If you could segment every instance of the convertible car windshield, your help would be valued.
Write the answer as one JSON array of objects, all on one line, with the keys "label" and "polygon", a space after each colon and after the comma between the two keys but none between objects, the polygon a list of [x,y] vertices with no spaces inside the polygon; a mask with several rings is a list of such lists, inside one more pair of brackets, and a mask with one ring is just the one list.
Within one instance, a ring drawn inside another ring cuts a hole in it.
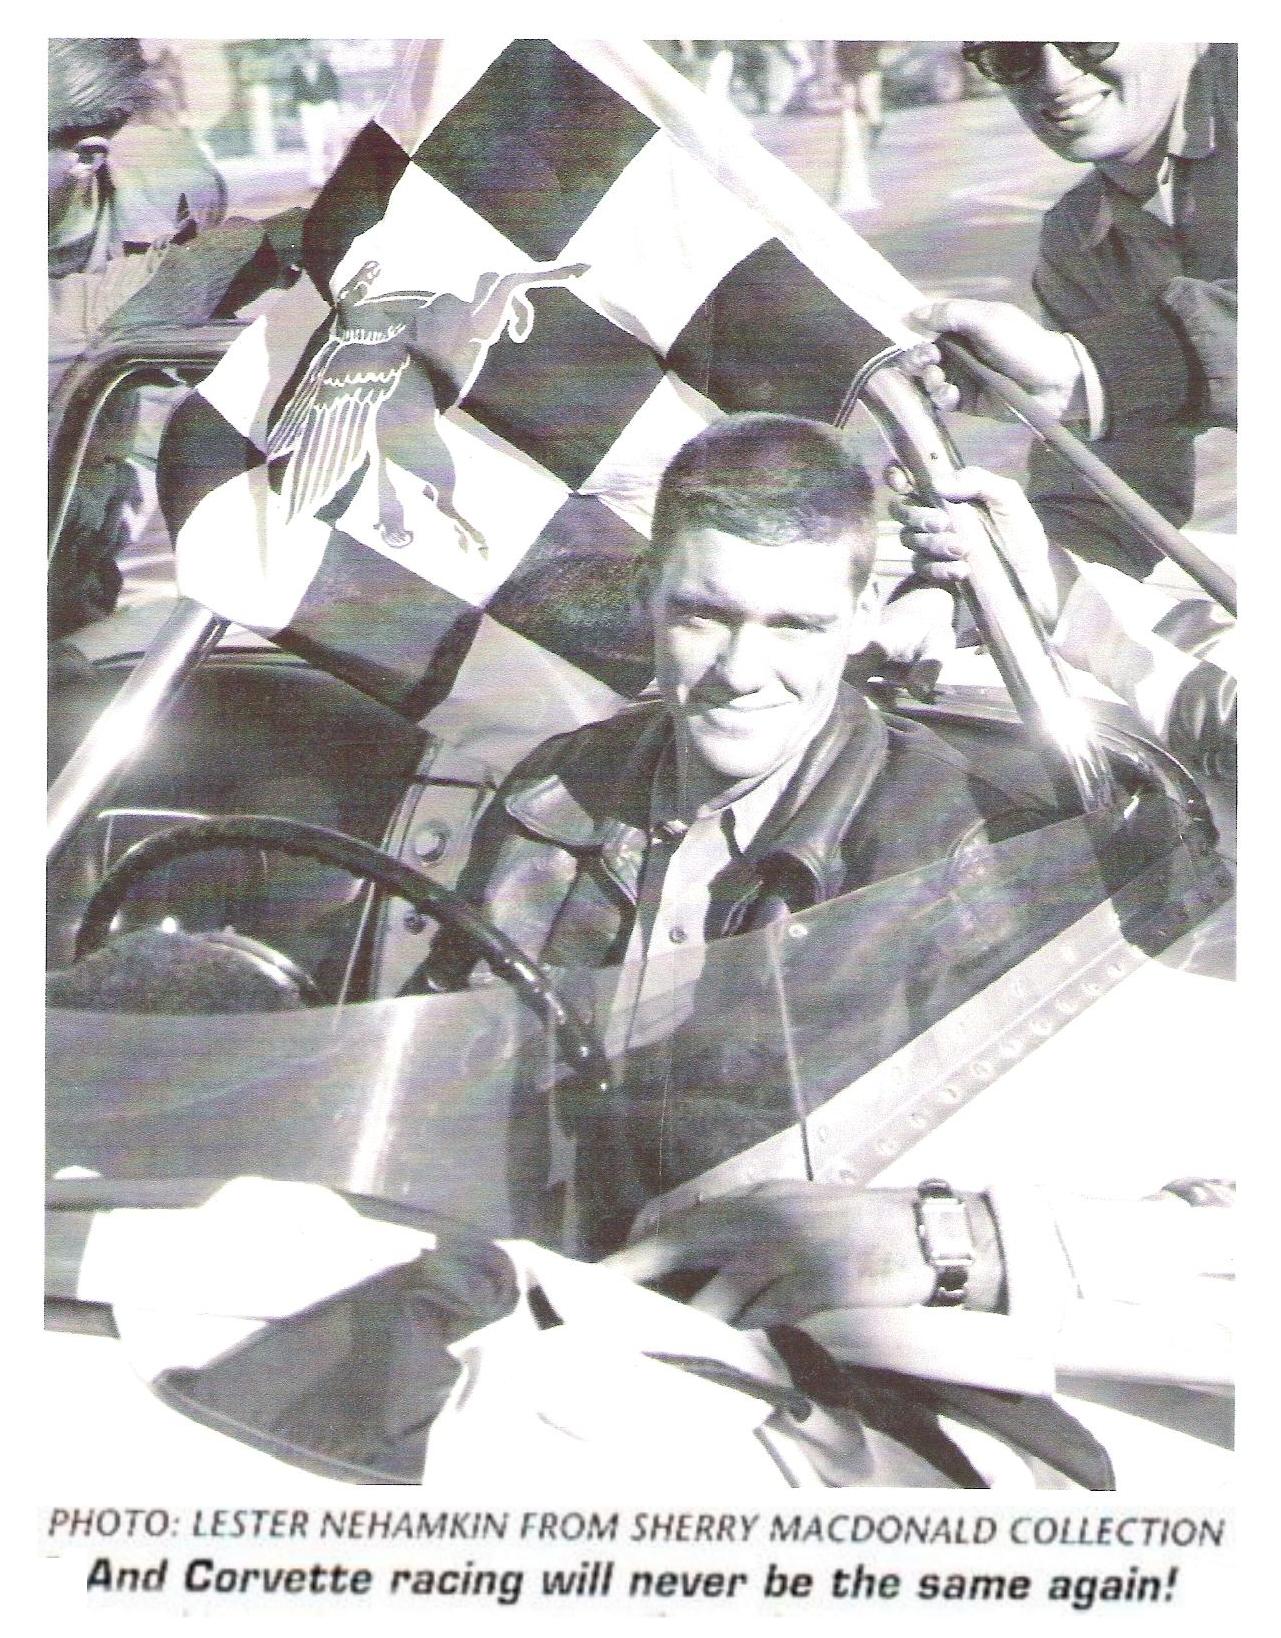
[{"label": "convertible car windshield", "polygon": [[[63,1005],[50,1011],[50,1164],[117,1178],[210,1177],[255,1173],[325,1183],[345,1191],[437,1211],[491,1234],[562,1232],[557,1205],[571,1177],[597,1201],[598,1236],[617,1242],[640,1209],[705,1175],[743,1184],[786,1175],[866,1181],[1122,976],[1208,912],[1226,894],[1227,880],[1206,842],[1167,795],[1134,796],[1122,812],[1062,820],[910,875],[893,877],[750,934],[652,958],[640,988],[635,968],[550,972],[551,981],[607,1051],[612,1085],[605,1092],[562,1055],[556,1030],[516,993],[495,982],[452,995],[402,996],[276,1012],[150,1015]],[[175,985],[187,982],[175,952]]]}]

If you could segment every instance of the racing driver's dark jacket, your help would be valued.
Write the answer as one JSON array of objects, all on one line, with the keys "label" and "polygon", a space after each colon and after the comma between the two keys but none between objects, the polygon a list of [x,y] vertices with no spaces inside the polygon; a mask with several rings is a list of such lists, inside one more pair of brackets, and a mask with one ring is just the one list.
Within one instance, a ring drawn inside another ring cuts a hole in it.
[{"label": "racing driver's dark jacket", "polygon": [[[706,939],[741,933],[879,880],[962,854],[976,839],[1008,836],[1046,818],[1025,790],[1003,788],[975,769],[928,727],[878,709],[859,692],[843,684],[832,715],[810,744],[786,791],[744,857],[714,882]],[[649,702],[543,743],[510,773],[477,827],[459,889],[530,956],[559,967],[601,967],[621,961],[631,932],[650,829],[650,799],[656,768],[671,735],[664,705]],[[434,982],[451,989],[466,981],[472,958],[442,933],[431,958]]]},{"label": "racing driver's dark jacket", "polygon": [[[834,1024],[842,1043],[830,1056],[843,1085],[947,1012],[1020,954],[1021,937],[1002,886],[985,880],[985,841],[1028,830],[1047,817],[1022,787],[980,775],[930,728],[878,709],[860,693],[843,685],[836,706],[749,848],[713,881],[706,941],[743,933],[875,883],[886,883],[871,911],[833,936],[841,947],[819,956],[821,995],[812,980],[794,1000],[805,1029],[820,1032]],[[622,962],[632,930],[650,829],[651,790],[671,729],[666,709],[655,701],[547,741],[517,766],[496,794],[477,827],[460,890],[529,955],[559,969],[601,968]],[[578,1179],[585,1238],[594,1250],[616,1245],[645,1201],[768,1136],[796,1118],[785,1100],[787,1072],[779,1063],[780,1019],[760,941],[744,942],[728,990],[710,967],[697,979],[698,993],[667,1034],[628,1050],[613,1098],[561,1113],[578,1138]],[[468,982],[475,957],[454,934],[440,933],[428,962],[432,987],[457,988]],[[977,870],[978,910],[968,885]],[[838,1086],[811,1088],[819,1101]],[[859,970],[847,982],[851,954]]]}]

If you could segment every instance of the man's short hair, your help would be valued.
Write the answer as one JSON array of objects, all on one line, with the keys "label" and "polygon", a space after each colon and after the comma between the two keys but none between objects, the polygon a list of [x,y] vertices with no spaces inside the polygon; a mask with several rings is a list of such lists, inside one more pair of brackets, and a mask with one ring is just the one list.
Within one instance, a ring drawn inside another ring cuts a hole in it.
[{"label": "man's short hair", "polygon": [[874,490],[868,475],[843,434],[831,426],[793,416],[761,413],[732,414],[703,430],[678,451],[663,474],[656,499],[647,564],[656,573],[671,548],[685,533],[709,527],[764,545],[785,545],[799,541],[850,542],[851,583],[859,593],[870,577],[875,551]]},{"label": "man's short hair", "polygon": [[157,94],[138,38],[69,38],[48,41],[49,100],[48,109],[49,146],[69,146],[89,136],[112,136],[131,118],[152,108]]}]

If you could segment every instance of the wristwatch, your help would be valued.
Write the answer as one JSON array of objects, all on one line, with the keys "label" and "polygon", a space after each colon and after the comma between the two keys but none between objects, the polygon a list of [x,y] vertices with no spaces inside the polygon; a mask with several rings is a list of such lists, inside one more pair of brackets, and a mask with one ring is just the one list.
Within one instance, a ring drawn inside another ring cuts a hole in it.
[{"label": "wristwatch", "polygon": [[965,1206],[946,1181],[932,1177],[919,1184],[915,1204],[917,1232],[923,1254],[935,1273],[935,1286],[927,1305],[957,1307],[966,1302],[970,1271],[975,1259],[975,1247]]}]

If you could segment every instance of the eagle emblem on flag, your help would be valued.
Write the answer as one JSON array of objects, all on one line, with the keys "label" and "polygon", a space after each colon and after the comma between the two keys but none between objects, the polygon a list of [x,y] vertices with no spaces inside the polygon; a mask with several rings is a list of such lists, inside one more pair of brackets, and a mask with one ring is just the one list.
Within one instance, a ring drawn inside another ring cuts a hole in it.
[{"label": "eagle emblem on flag", "polygon": [[453,458],[434,427],[437,413],[456,404],[475,383],[491,347],[503,331],[518,344],[531,334],[535,312],[525,292],[575,278],[588,270],[584,262],[480,276],[469,301],[448,292],[410,291],[372,292],[382,265],[370,259],[338,290],[330,332],[271,427],[267,449],[269,459],[290,458],[285,487],[288,519],[326,507],[368,460],[376,462],[379,506],[378,530],[387,546],[400,549],[413,541],[387,468],[388,458],[416,475],[439,512],[453,524],[461,546],[487,554],[484,536],[453,507]]},{"label": "eagle emblem on flag", "polygon": [[[652,677],[653,653],[634,598],[634,568],[646,553],[658,478],[678,447],[724,413],[747,410],[836,418],[867,361],[917,339],[902,320],[923,298],[801,181],[641,41],[476,38],[408,43],[385,103],[362,129],[307,215],[300,278],[258,315],[170,420],[156,478],[184,593],[237,623],[263,633],[418,721],[451,694],[544,672],[597,701],[636,695]],[[525,717],[549,690],[524,690],[518,708]]]}]

